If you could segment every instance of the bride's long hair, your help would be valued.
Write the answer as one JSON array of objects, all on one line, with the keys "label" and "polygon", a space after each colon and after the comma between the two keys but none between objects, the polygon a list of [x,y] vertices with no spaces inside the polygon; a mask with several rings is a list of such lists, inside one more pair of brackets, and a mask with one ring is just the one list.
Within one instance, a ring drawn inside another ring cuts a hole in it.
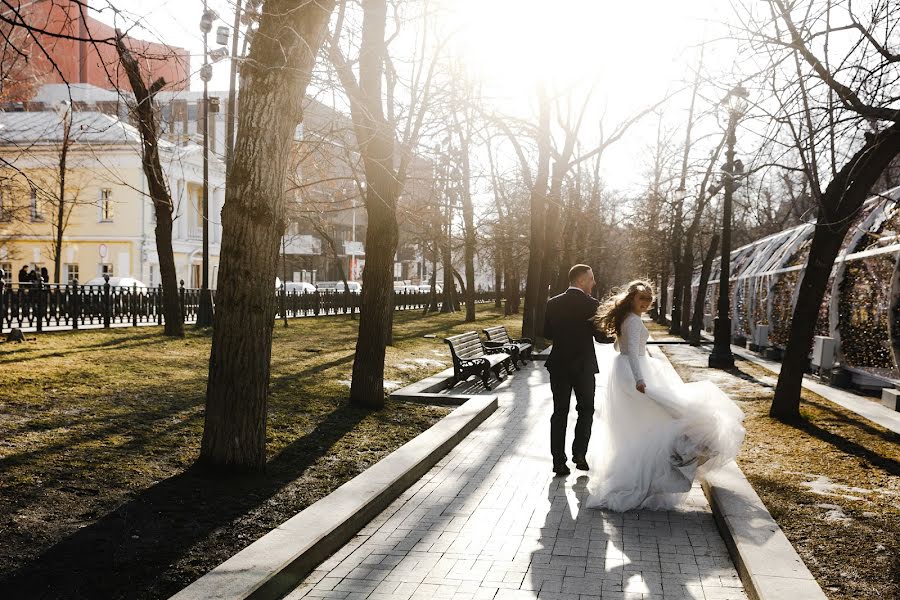
[{"label": "bride's long hair", "polygon": [[654,297],[653,285],[645,280],[635,280],[624,286],[615,290],[606,297],[599,307],[596,314],[593,318],[594,325],[600,331],[609,335],[620,335],[622,325],[627,315],[633,311],[634,297],[642,293],[648,293]]}]

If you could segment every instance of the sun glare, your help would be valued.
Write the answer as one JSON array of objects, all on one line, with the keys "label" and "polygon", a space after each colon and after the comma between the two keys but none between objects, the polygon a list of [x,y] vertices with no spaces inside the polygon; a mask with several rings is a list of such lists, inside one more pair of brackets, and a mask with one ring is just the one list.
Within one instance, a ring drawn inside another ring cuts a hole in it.
[{"label": "sun glare", "polygon": [[646,0],[640,3],[599,0],[560,0],[550,3],[533,0],[463,0],[454,4],[461,28],[457,49],[474,73],[498,94],[514,96],[533,88],[540,82],[558,89],[593,83],[614,87],[620,96],[635,98],[684,76],[686,61],[696,60],[695,46],[703,40],[707,22],[716,18],[714,0],[688,0],[681,2],[666,0]]}]

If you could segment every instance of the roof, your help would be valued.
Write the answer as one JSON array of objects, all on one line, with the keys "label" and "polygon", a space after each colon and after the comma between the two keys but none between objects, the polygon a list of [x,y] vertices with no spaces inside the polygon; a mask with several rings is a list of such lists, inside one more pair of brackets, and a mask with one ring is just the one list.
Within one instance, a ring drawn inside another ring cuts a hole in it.
[{"label": "roof", "polygon": [[[42,111],[40,112],[0,112],[0,145],[13,145],[17,146],[30,145],[57,144],[62,142],[64,135],[63,121],[56,111]],[[72,126],[70,136],[74,143],[124,145],[140,144],[140,135],[137,129],[114,116],[98,112],[76,111],[72,117]],[[169,145],[161,139],[160,146]]]},{"label": "roof", "polygon": [[119,92],[104,89],[87,83],[73,83],[67,84],[59,83],[57,84],[45,84],[40,86],[31,101],[44,103],[51,106],[63,101],[84,102],[90,104],[98,102],[115,102],[121,100]]}]

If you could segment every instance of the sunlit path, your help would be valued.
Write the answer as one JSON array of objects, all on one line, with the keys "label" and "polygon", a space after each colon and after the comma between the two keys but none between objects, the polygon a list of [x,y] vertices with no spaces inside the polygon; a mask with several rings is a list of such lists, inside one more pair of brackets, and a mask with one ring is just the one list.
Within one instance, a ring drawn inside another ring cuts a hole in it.
[{"label": "sunlit path", "polygon": [[[641,598],[738,600],[746,597],[701,489],[696,485],[684,506],[665,512],[635,511],[619,514],[582,508],[588,477],[575,470],[568,478],[553,478],[549,448],[549,416],[552,408],[548,374],[541,363],[532,363],[498,388],[500,409],[339,552],[321,565],[288,598],[485,598],[608,599]],[[610,360],[612,348],[601,347],[601,360]]]}]

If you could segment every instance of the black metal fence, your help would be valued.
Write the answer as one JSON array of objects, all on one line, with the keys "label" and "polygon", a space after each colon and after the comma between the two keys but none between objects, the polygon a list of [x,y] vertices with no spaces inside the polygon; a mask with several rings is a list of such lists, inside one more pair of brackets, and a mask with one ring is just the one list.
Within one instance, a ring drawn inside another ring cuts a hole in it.
[{"label": "black metal fence", "polygon": [[[36,331],[121,326],[137,326],[143,324],[163,324],[162,288],[124,287],[106,284],[93,286],[74,284],[35,284],[9,285],[0,280],[0,331],[8,331],[13,328]],[[361,297],[358,293],[330,291],[302,292],[286,292],[283,288],[276,291],[276,319],[354,314],[359,312]],[[430,303],[430,292],[393,292],[394,310],[422,310]],[[196,322],[201,289],[185,288],[182,280],[179,295],[184,323]],[[476,302],[482,303],[494,300],[494,292],[477,292]],[[209,290],[213,307],[215,306],[215,290]]]}]

